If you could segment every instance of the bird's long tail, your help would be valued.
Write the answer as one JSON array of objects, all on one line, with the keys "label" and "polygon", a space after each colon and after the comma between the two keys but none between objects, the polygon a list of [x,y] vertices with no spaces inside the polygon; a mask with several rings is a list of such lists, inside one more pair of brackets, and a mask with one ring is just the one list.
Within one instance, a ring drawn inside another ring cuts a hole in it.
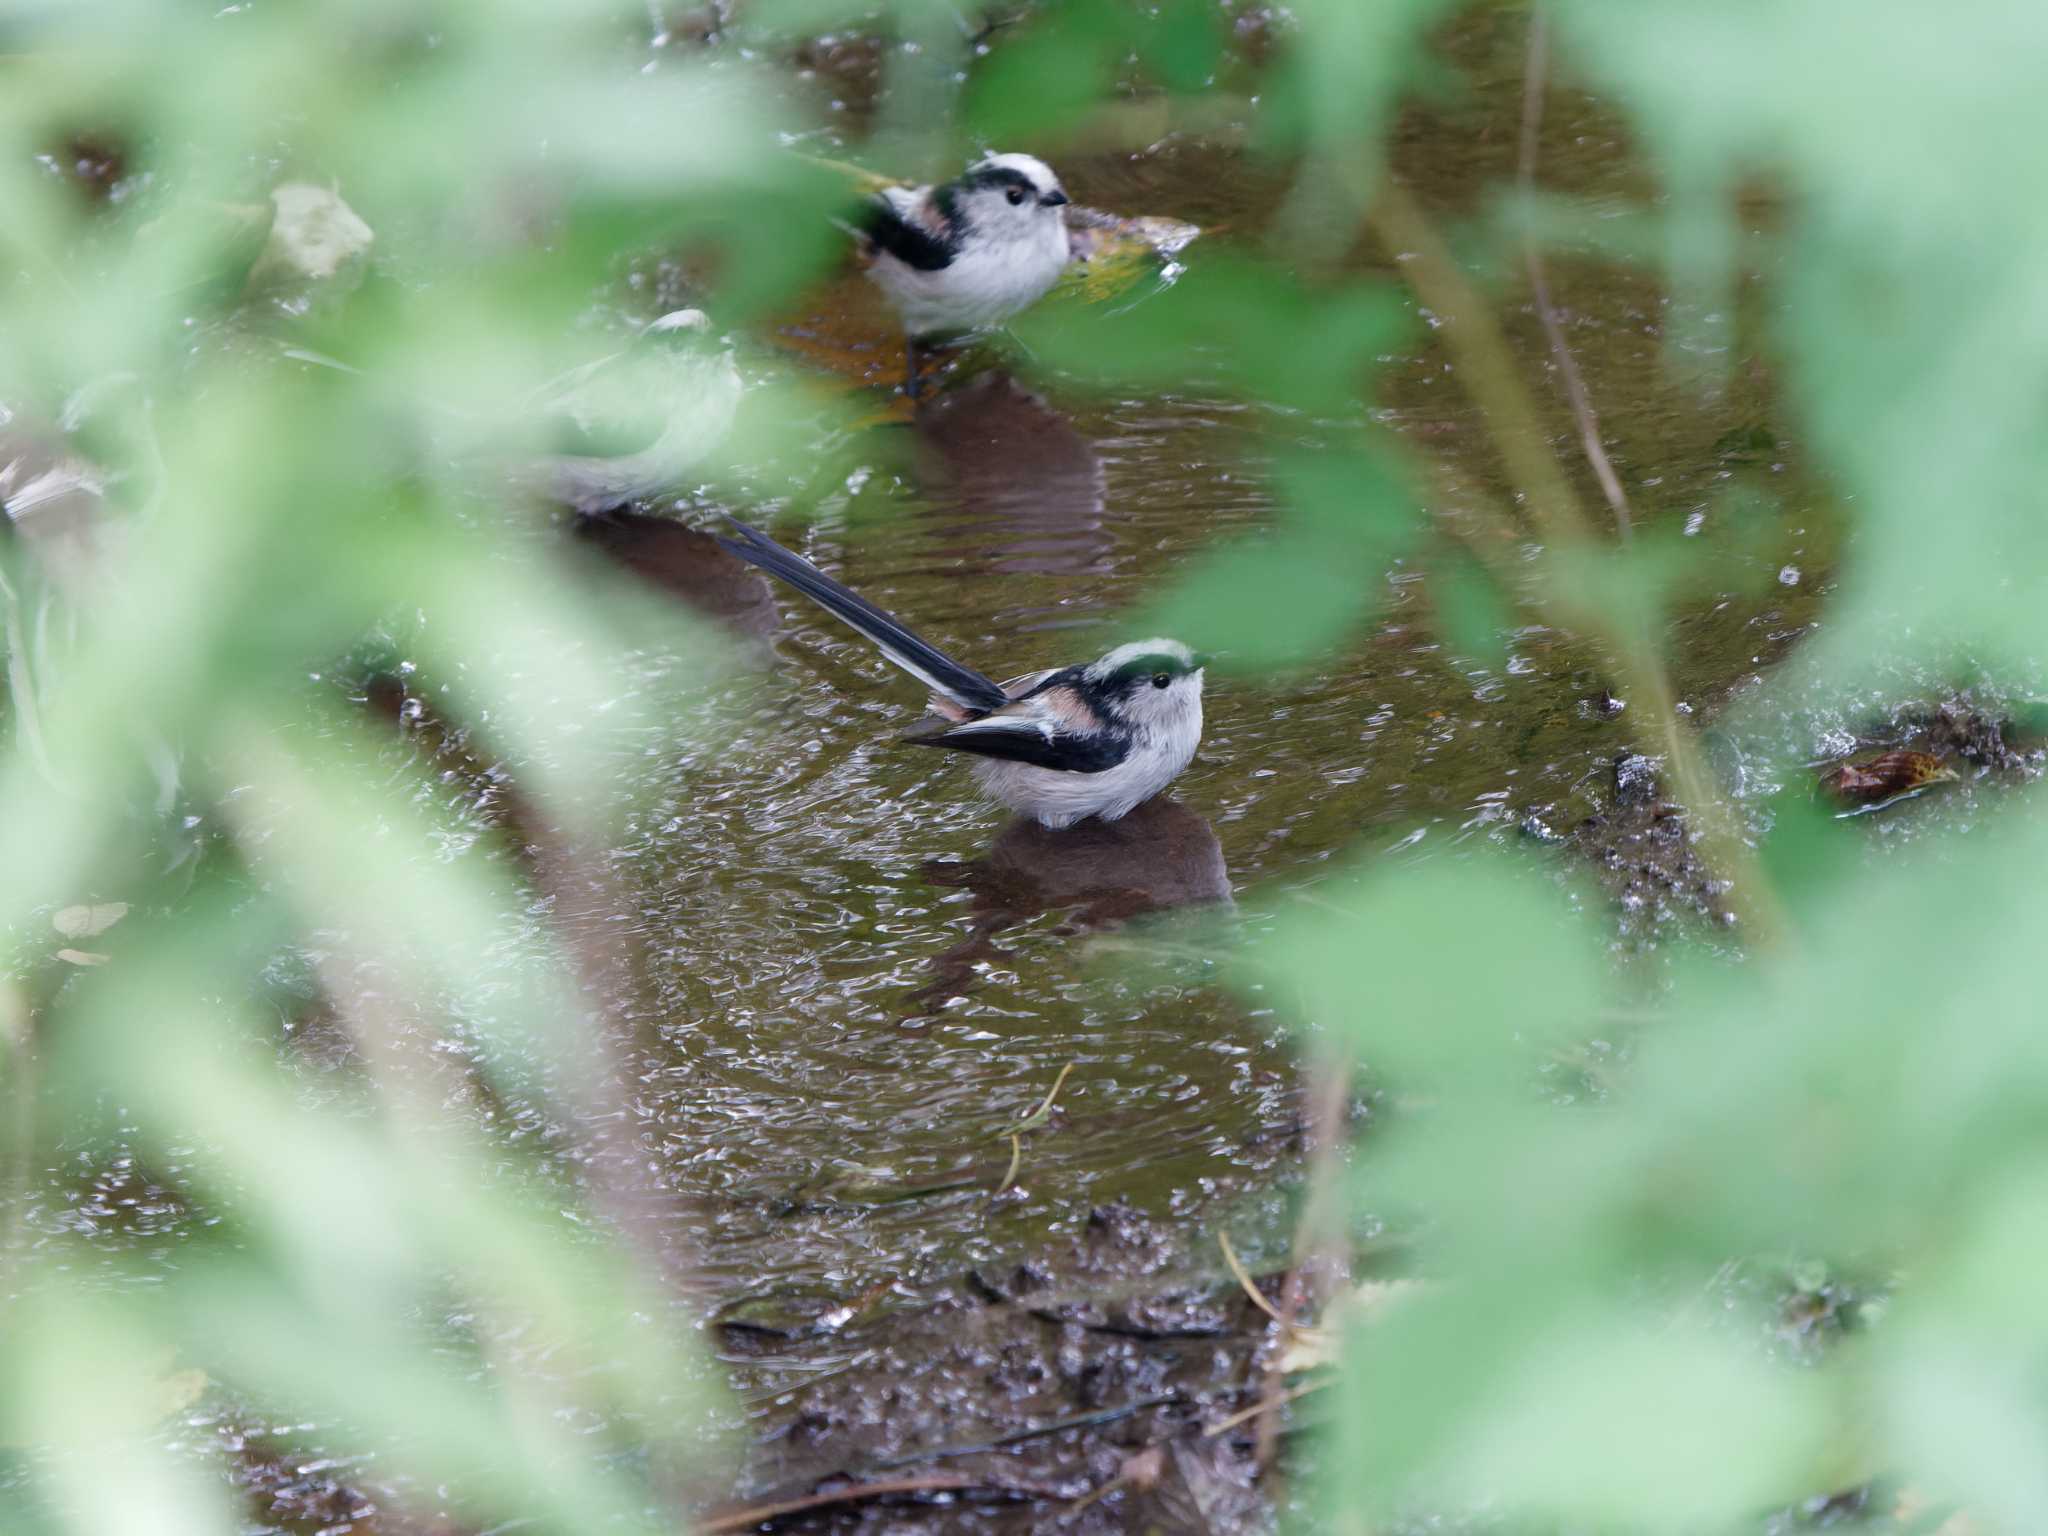
[{"label": "bird's long tail", "polygon": [[1008,697],[995,682],[944,654],[893,617],[751,526],[731,519],[741,539],[719,538],[719,543],[731,553],[790,584],[871,641],[888,659],[942,696],[973,712],[988,712],[1008,703]]}]

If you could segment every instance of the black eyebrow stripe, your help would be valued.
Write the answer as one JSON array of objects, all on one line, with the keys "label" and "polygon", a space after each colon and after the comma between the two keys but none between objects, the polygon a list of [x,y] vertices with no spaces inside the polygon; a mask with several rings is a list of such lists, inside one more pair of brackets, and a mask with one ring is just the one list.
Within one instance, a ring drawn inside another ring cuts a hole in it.
[{"label": "black eyebrow stripe", "polygon": [[981,167],[969,172],[963,179],[963,183],[980,188],[994,188],[1006,186],[1016,186],[1034,196],[1038,195],[1040,189],[1028,176],[1012,167]]},{"label": "black eyebrow stripe", "polygon": [[1165,672],[1175,675],[1182,675],[1193,670],[1179,658],[1165,653],[1154,653],[1133,659],[1120,667],[1115,675],[1119,677],[1128,678],[1146,675],[1156,672]]}]

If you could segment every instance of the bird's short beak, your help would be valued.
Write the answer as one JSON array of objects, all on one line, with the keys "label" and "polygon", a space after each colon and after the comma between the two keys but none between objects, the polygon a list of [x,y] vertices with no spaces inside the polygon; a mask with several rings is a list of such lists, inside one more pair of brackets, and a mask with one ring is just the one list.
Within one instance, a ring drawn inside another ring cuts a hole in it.
[{"label": "bird's short beak", "polygon": [[1041,195],[1040,205],[1046,207],[1055,207],[1067,205],[1070,201],[1069,197],[1060,188],[1055,188]]}]

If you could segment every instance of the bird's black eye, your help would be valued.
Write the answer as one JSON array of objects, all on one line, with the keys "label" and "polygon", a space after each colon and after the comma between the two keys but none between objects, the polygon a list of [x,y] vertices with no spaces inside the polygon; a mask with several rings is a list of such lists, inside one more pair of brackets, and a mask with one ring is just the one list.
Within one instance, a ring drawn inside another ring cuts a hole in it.
[{"label": "bird's black eye", "polygon": [[1164,672],[1153,674],[1151,681],[1153,686],[1158,689],[1166,689],[1172,681],[1171,675]]},{"label": "bird's black eye", "polygon": [[1011,186],[1006,193],[1007,201],[1013,206],[1021,205],[1025,201],[1026,193],[1022,188]]}]

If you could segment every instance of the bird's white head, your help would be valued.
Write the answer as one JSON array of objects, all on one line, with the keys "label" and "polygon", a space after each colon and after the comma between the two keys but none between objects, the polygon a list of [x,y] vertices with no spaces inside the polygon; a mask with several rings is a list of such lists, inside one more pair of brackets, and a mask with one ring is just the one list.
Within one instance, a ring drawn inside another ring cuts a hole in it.
[{"label": "bird's white head", "polygon": [[1179,735],[1190,730],[1198,737],[1201,729],[1201,707],[1206,659],[1172,639],[1155,638],[1119,646],[1090,665],[1083,674],[1089,689],[1107,712],[1128,726]]},{"label": "bird's white head", "polygon": [[974,230],[992,236],[1028,236],[1064,226],[1063,208],[1070,202],[1052,169],[1036,157],[1018,153],[993,154],[976,163],[953,187],[959,209]]}]

